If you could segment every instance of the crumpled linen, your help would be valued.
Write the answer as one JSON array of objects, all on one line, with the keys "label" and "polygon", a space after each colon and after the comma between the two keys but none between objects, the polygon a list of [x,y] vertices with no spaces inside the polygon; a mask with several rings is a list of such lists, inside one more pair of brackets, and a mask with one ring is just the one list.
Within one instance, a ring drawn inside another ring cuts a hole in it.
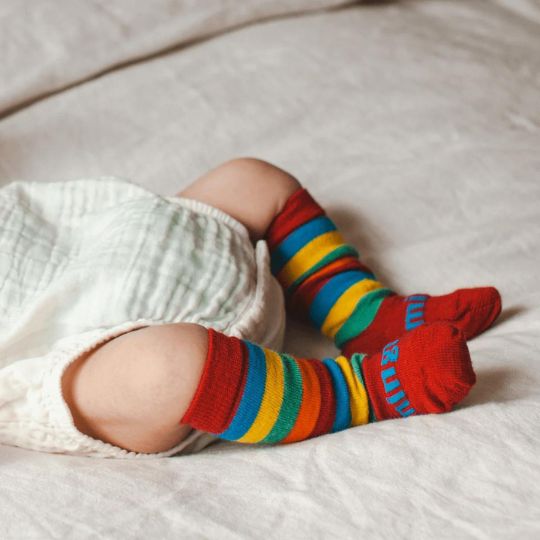
[{"label": "crumpled linen", "polygon": [[[107,173],[127,177],[160,193],[174,193],[208,168],[236,155],[257,155],[294,172],[322,204],[382,281],[402,293],[444,293],[459,287],[492,284],[501,289],[504,311],[497,325],[469,344],[478,382],[460,408],[448,414],[382,422],[291,445],[266,448],[220,442],[193,456],[135,463],[47,455],[6,447],[0,448],[0,536],[7,538],[77,537],[136,538],[147,537],[292,538],[537,538],[540,534],[540,389],[539,360],[540,340],[540,215],[539,2],[531,0],[406,1],[361,4],[252,24],[151,59],[112,69],[107,74],[43,99],[0,120],[0,179],[63,179]],[[336,354],[331,344],[309,328],[290,321],[285,350],[315,357]]]}]

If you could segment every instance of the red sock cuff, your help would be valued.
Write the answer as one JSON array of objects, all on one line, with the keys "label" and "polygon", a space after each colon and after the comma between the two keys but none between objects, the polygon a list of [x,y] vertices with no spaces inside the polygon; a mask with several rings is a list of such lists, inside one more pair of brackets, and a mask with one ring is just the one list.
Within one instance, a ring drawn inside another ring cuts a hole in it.
[{"label": "red sock cuff", "polygon": [[[236,413],[246,380],[247,372],[246,352],[244,343],[240,339],[233,337],[228,337],[209,328],[208,333],[208,351],[202,374],[196,391],[188,408],[180,422],[211,433],[219,433],[225,430]],[[228,361],[215,361],[215,358],[226,358]],[[216,400],[216,396],[220,396],[220,400]]]},{"label": "red sock cuff", "polygon": [[300,188],[289,197],[280,213],[274,218],[267,231],[265,238],[268,244],[270,250],[272,250],[287,236],[294,230],[304,223],[314,218],[325,214],[323,208],[316,202],[305,188]]}]

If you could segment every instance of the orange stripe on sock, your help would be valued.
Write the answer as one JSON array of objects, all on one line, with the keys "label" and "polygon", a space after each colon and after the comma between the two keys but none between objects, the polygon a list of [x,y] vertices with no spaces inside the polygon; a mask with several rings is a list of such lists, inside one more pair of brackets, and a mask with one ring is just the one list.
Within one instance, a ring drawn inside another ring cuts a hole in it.
[{"label": "orange stripe on sock", "polygon": [[318,418],[321,404],[321,394],[319,380],[315,371],[308,360],[297,358],[297,362],[301,372],[302,378],[302,401],[295,424],[287,436],[280,443],[288,443],[303,440],[307,438],[314,428]]}]

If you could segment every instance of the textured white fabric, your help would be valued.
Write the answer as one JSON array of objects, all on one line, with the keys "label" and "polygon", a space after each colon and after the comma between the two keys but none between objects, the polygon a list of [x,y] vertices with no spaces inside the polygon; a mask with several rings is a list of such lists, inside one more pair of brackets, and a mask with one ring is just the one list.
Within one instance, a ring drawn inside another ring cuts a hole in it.
[{"label": "textured white fabric", "polygon": [[[464,286],[492,284],[501,289],[504,312],[498,324],[469,344],[479,381],[463,405],[451,414],[382,422],[292,445],[264,448],[219,442],[194,455],[155,460],[96,460],[0,447],[0,537],[5,538],[284,538],[536,539],[540,534],[540,362],[540,219],[539,2],[535,0],[410,0],[374,3],[256,24],[123,68],[51,96],[0,120],[0,181],[66,179],[107,174],[129,178],[160,193],[173,194],[210,167],[235,155],[255,155],[273,161],[299,176],[383,281],[402,293],[442,293]],[[290,324],[285,350],[314,357],[336,354],[329,342],[307,327]],[[67,60],[54,61],[55,46],[49,50],[50,68],[60,74]],[[25,35],[27,18],[12,21],[14,35]],[[70,50],[70,63],[91,54],[83,47]],[[58,42],[55,33],[41,31],[40,46]],[[16,47],[29,66],[36,48]],[[23,67],[19,74],[26,88],[32,87],[31,72]],[[71,26],[65,21],[54,30],[66,37]],[[193,3],[204,11],[205,0]]]},{"label": "textured white fabric", "polygon": [[[61,392],[61,376],[69,364],[84,352],[111,338],[139,327],[176,322],[194,322],[226,333],[280,347],[283,338],[284,310],[281,289],[270,273],[266,243],[260,240],[254,250],[244,226],[220,210],[190,199],[159,196],[129,182],[111,177],[46,183],[16,182],[0,189],[0,271],[3,281],[0,294],[0,442],[37,450],[101,457],[141,457],[87,436],[76,429]],[[196,431],[177,446],[159,455],[165,456],[199,449],[214,438]]]}]

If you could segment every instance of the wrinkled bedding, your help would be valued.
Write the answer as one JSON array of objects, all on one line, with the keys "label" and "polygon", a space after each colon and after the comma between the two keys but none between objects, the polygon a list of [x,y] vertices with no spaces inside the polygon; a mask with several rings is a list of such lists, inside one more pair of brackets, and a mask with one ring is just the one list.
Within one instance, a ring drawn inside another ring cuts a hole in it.
[{"label": "wrinkled bedding", "polygon": [[[15,180],[56,180],[107,175],[121,176],[163,194],[173,194],[208,169],[235,155],[256,155],[294,172],[320,201],[382,281],[402,293],[442,293],[466,286],[493,284],[503,293],[504,312],[495,326],[469,344],[479,382],[460,407],[449,414],[381,422],[282,447],[252,447],[220,442],[192,456],[131,462],[50,455],[0,445],[0,538],[449,538],[539,538],[540,530],[540,1],[536,0],[414,0],[358,3],[319,0],[209,1],[153,0],[137,5],[121,0],[87,2],[6,0],[0,6],[0,186]],[[290,320],[285,349],[312,357],[336,353],[331,344],[307,327]]]}]

